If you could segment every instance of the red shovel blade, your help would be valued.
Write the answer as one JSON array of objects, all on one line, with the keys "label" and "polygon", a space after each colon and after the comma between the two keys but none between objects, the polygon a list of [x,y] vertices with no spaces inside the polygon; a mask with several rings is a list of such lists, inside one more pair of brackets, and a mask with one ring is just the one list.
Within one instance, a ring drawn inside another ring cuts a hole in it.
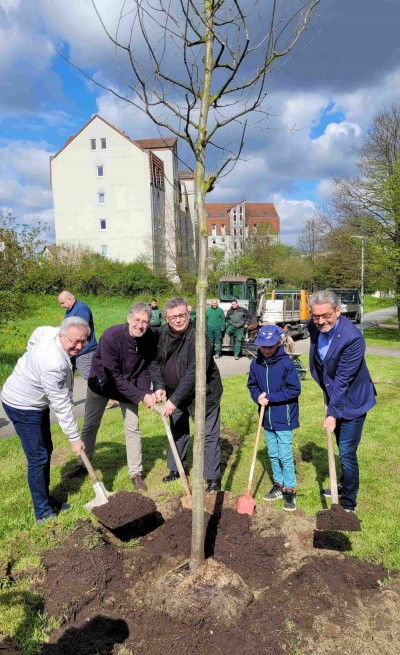
[{"label": "red shovel blade", "polygon": [[238,502],[237,511],[238,513],[252,515],[254,511],[255,505],[255,500],[250,496],[250,492],[249,490],[245,496],[240,496]]}]

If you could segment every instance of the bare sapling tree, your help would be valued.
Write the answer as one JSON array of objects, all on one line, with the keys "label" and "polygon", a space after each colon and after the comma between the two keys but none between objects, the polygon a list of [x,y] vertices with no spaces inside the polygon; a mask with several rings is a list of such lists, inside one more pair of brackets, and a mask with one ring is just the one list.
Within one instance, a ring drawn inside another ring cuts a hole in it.
[{"label": "bare sapling tree", "polygon": [[205,427],[205,390],[206,370],[205,347],[205,318],[208,262],[206,213],[204,207],[206,194],[211,191],[220,177],[229,173],[242,153],[249,115],[255,114],[254,124],[260,126],[268,114],[266,107],[267,83],[278,61],[287,59],[297,48],[306,44],[304,33],[308,31],[310,19],[320,0],[123,0],[118,18],[112,28],[105,21],[95,0],[91,1],[108,38],[115,47],[118,68],[123,84],[123,91],[112,84],[104,84],[73,63],[87,77],[122,100],[145,112],[160,129],[171,132],[184,141],[194,160],[195,182],[195,221],[198,238],[197,249],[196,391],[195,406],[195,430],[193,456],[193,503],[191,569],[196,570],[204,561],[204,493],[203,470]]}]

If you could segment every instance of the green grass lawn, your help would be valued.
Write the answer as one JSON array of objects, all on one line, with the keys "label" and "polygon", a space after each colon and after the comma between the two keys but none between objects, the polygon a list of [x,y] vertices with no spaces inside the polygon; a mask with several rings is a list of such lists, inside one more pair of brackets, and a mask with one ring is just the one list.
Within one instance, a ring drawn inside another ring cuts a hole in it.
[{"label": "green grass lawn", "polygon": [[372,296],[368,295],[364,295],[364,311],[369,312],[381,309],[388,307],[394,306],[395,302],[393,298],[376,298]]},{"label": "green grass lawn", "polygon": [[[62,472],[76,463],[66,438],[55,424],[52,430],[58,465],[52,466],[51,489],[57,495],[68,499],[73,507],[55,520],[36,527],[27,485],[25,458],[18,438],[14,437],[0,441],[0,487],[3,493],[0,508],[0,621],[0,634],[10,634],[23,648],[25,655],[37,653],[51,627],[46,616],[39,612],[40,598],[31,588],[31,583],[41,572],[41,551],[64,539],[73,528],[77,519],[92,517],[84,511],[84,503],[93,498],[93,487],[89,479],[77,479],[66,483],[62,481]],[[338,543],[349,539],[350,553],[385,565],[389,569],[400,569],[400,499],[395,491],[399,473],[398,424],[398,399],[400,380],[398,359],[368,355],[367,361],[378,392],[378,404],[368,415],[359,452],[361,475],[358,511],[362,524],[362,532],[345,535],[338,533]],[[298,485],[298,507],[311,517],[324,506],[319,491],[329,484],[325,437],[322,427],[323,405],[321,392],[309,375],[302,385],[300,401],[300,428],[294,432],[294,447]],[[246,375],[225,379],[221,409],[222,427],[222,446],[226,467],[223,474],[223,488],[239,495],[245,492],[257,425],[257,409],[246,389]],[[119,409],[105,413],[99,433],[94,465],[109,490],[132,489],[127,470],[122,420]],[[162,492],[165,496],[182,493],[180,481],[164,485],[161,479],[166,470],[167,439],[159,416],[141,407],[140,416],[143,439],[144,467],[150,495]],[[255,472],[254,483],[256,503],[262,503],[262,495],[271,487],[271,475],[265,445],[261,440]],[[233,448],[227,435],[236,435],[237,449]],[[7,575],[8,565],[12,565],[13,581]],[[29,571],[32,577],[18,576],[24,571]],[[126,547],[135,547],[136,542],[127,542]],[[278,500],[276,507],[281,508],[283,502]]]},{"label": "green grass lawn", "polygon": [[372,327],[370,328],[365,328],[364,334],[367,346],[376,347],[400,349],[400,329]]}]

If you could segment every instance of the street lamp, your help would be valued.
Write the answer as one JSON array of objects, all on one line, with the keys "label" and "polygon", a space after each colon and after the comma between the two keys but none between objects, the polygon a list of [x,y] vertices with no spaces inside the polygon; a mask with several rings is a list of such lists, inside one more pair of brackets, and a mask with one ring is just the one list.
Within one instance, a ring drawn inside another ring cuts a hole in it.
[{"label": "street lamp", "polygon": [[352,238],[361,239],[361,286],[360,293],[361,307],[360,328],[362,333],[364,333],[364,252],[365,236],[361,235],[351,235]]}]

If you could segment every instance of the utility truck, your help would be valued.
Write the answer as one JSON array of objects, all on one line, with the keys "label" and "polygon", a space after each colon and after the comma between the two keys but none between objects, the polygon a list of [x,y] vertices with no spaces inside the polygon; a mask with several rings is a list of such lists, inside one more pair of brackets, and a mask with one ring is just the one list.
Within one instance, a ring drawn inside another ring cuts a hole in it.
[{"label": "utility truck", "polygon": [[[238,305],[247,309],[250,316],[251,320],[242,343],[243,348],[248,342],[253,340],[257,332],[258,325],[257,312],[257,284],[256,279],[248,276],[224,276],[220,278],[218,286],[218,294],[219,306],[224,312],[226,317],[227,312],[231,307],[231,302],[234,298],[238,301]],[[234,351],[234,338],[225,333],[222,340],[222,351],[226,353]],[[211,306],[211,300],[207,300],[207,306]]]},{"label": "utility truck", "polygon": [[266,294],[263,290],[259,295],[258,312],[259,324],[264,325],[272,322],[283,328],[285,328],[292,337],[307,338],[309,335],[307,328],[307,323],[311,315],[309,304],[309,292],[302,289],[293,290],[287,289],[274,289],[271,294],[271,299],[268,299]]},{"label": "utility truck", "polygon": [[356,288],[331,288],[330,290],[334,292],[338,296],[341,307],[341,314],[350,320],[360,324],[361,317],[361,302],[359,290]]}]

